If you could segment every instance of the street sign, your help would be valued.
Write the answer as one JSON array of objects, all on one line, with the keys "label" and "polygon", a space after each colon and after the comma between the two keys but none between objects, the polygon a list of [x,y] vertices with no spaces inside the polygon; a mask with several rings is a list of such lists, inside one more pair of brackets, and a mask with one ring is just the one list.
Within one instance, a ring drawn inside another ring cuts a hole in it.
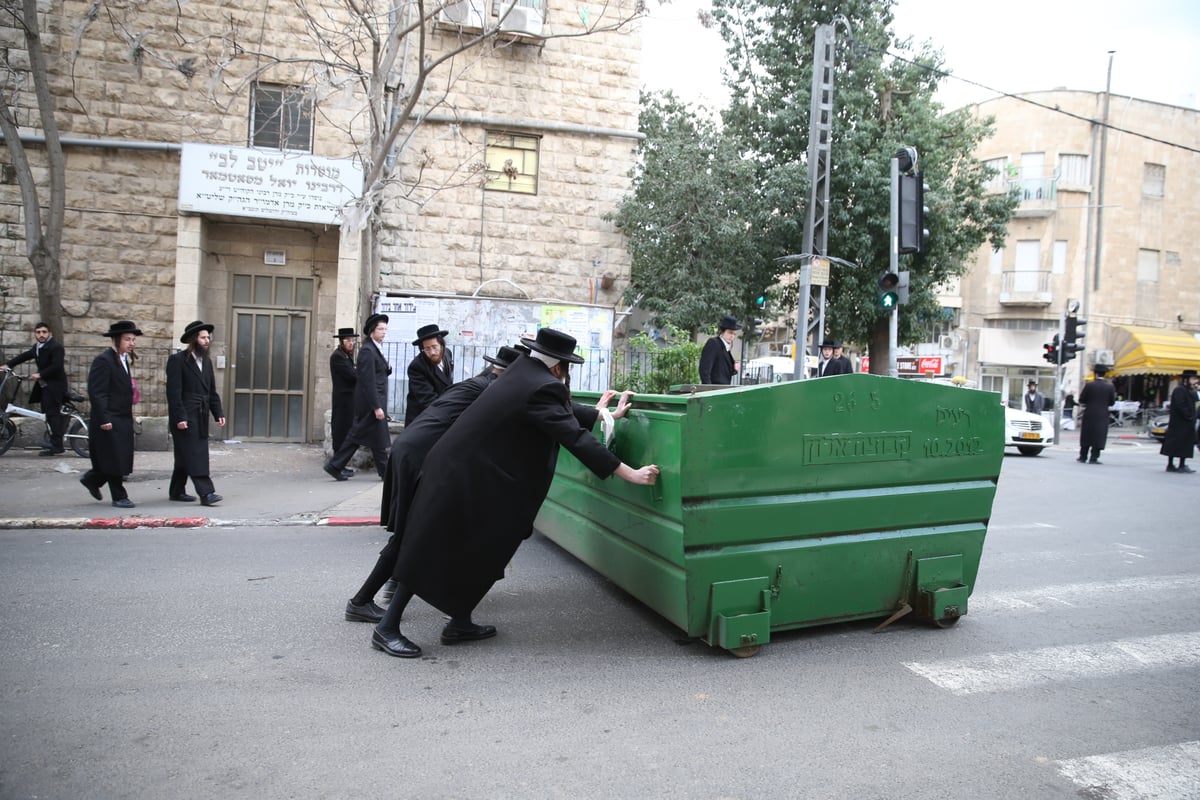
[{"label": "street sign", "polygon": [[810,262],[811,272],[811,284],[818,286],[828,286],[830,275],[830,262],[827,258],[813,257]]}]

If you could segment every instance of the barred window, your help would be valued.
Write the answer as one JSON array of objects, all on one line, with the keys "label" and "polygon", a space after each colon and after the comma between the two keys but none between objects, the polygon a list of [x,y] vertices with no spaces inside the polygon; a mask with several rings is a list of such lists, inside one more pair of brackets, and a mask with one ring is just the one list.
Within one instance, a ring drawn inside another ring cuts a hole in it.
[{"label": "barred window", "polygon": [[302,87],[274,84],[254,83],[250,125],[252,147],[305,152],[312,152],[314,107],[312,96]]},{"label": "barred window", "polygon": [[1149,163],[1144,163],[1143,192],[1144,196],[1155,197],[1165,197],[1165,165]]}]

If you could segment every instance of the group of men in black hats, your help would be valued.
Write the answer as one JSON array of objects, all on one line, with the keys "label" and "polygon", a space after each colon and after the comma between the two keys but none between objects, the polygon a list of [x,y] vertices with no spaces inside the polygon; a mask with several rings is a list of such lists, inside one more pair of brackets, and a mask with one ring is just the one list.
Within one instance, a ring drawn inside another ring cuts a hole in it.
[{"label": "group of men in black hats", "polygon": [[[596,408],[572,403],[569,391],[569,367],[584,360],[575,354],[575,338],[545,327],[533,339],[523,338],[520,347],[502,347],[482,374],[442,389],[397,437],[389,455],[380,521],[392,534],[363,585],[345,606],[346,620],[373,622],[371,646],[397,658],[420,657],[422,649],[402,634],[398,625],[411,598],[420,597],[451,617],[439,637],[446,646],[495,637],[496,627],[473,622],[473,611],[502,573],[521,542],[531,534],[534,517],[548,493],[560,445],[568,449],[601,479],[614,474],[629,482],[647,486],[657,481],[658,466],[629,467],[589,432],[603,412],[617,419],[629,408],[629,394],[622,396],[614,412],[600,411],[614,393],[606,393]],[[385,610],[374,603],[374,594],[391,582],[395,591]],[[434,340],[446,334],[435,327],[418,333]]]}]

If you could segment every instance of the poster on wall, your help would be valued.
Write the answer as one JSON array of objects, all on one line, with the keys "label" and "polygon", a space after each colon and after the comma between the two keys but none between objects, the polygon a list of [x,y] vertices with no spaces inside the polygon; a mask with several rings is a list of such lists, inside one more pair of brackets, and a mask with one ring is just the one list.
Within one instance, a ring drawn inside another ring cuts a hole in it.
[{"label": "poster on wall", "polygon": [[540,328],[551,327],[573,336],[578,344],[576,352],[585,362],[572,368],[572,389],[602,391],[608,388],[612,341],[613,310],[604,308],[510,299],[413,296],[379,296],[374,311],[390,316],[382,350],[392,367],[391,405],[393,409],[402,408],[407,388],[406,368],[419,351],[412,343],[421,327],[433,324],[446,331],[446,345],[453,352],[455,382],[477,374],[487,366],[482,356],[493,355],[501,346],[518,344],[522,338],[534,339]]}]

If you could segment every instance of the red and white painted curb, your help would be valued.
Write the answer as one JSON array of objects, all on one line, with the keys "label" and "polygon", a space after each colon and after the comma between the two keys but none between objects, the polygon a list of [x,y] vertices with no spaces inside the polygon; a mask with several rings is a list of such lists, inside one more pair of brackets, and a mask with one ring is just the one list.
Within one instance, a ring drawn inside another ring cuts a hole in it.
[{"label": "red and white painted curb", "polygon": [[379,517],[303,517],[261,520],[247,519],[236,520],[205,517],[172,517],[130,516],[128,517],[20,518],[0,519],[0,530],[66,529],[121,530],[156,528],[188,529],[218,527],[268,527],[291,526],[359,527],[379,526]]}]

